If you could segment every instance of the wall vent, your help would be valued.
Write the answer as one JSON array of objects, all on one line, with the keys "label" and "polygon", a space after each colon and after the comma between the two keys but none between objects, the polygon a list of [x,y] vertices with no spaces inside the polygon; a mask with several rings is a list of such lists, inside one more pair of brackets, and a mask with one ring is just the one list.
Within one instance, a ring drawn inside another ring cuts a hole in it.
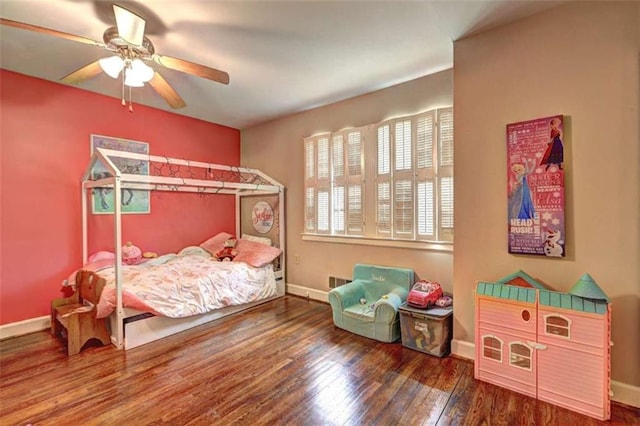
[{"label": "wall vent", "polygon": [[333,276],[329,276],[329,288],[335,288],[343,285],[348,283],[352,281],[352,279]]}]

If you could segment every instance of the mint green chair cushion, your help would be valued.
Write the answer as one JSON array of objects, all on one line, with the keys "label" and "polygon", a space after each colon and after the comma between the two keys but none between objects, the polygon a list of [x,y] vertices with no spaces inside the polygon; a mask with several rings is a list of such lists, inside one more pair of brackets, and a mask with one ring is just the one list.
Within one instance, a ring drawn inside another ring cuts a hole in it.
[{"label": "mint green chair cushion", "polygon": [[[411,286],[414,282],[414,271],[409,269],[360,264],[354,266],[353,281],[349,283],[331,290],[329,294],[329,301],[331,305],[334,324],[338,327],[362,336],[385,342],[392,342],[400,339],[400,328],[398,310],[399,306],[405,302]],[[361,304],[361,299],[367,302]]]}]

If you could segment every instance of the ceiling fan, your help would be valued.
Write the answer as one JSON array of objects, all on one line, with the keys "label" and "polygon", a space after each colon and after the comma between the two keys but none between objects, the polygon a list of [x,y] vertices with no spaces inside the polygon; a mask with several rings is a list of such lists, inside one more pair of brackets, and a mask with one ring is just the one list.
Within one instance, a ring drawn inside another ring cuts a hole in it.
[{"label": "ceiling fan", "polygon": [[[103,43],[77,35],[11,20],[0,17],[0,24],[70,40],[109,50],[113,55],[91,63],[72,72],[61,79],[64,83],[77,84],[98,75],[103,71],[112,78],[122,77],[124,93],[124,86],[133,87],[142,87],[147,82],[172,108],[177,109],[186,106],[185,102],[180,96],[159,73],[145,63],[151,61],[161,66],[225,84],[229,84],[229,76],[226,72],[177,58],[157,54],[152,42],[144,35],[145,25],[145,20],[131,11],[114,4],[113,8],[116,22],[116,26],[107,28],[103,35]],[[126,105],[123,96],[122,105]]]}]

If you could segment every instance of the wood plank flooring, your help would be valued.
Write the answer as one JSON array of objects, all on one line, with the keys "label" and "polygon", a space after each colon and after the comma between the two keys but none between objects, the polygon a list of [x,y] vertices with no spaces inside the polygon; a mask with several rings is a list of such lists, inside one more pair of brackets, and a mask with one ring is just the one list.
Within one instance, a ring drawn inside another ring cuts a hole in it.
[{"label": "wood plank flooring", "polygon": [[[0,341],[0,424],[5,425],[148,425],[264,425],[448,425],[452,424],[549,425],[589,425],[608,424],[473,379],[473,363],[451,357],[440,359],[403,347],[400,343],[386,344],[360,337],[333,327],[329,305],[289,296],[126,352],[110,346],[85,348],[78,356],[67,357],[64,345],[45,331]],[[612,422],[618,424],[640,424],[640,410],[612,403]]]}]

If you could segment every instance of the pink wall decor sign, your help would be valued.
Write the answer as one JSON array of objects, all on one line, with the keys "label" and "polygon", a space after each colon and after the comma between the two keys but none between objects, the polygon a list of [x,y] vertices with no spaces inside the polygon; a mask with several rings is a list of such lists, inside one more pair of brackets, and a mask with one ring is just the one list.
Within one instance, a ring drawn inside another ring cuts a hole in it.
[{"label": "pink wall decor sign", "polygon": [[507,145],[508,203],[508,253],[560,257],[565,257],[564,176],[564,136],[563,115],[549,117],[508,124],[506,128]]}]

